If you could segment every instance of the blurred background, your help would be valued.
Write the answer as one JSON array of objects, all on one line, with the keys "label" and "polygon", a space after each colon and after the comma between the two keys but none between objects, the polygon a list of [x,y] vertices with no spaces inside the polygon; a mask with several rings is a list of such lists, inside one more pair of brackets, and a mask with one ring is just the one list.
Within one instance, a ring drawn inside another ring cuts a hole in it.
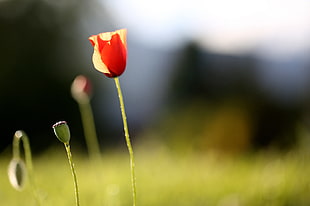
[{"label": "blurred background", "polygon": [[80,74],[86,75],[92,81],[93,87],[92,105],[100,143],[103,148],[118,146],[123,140],[122,124],[117,95],[113,80],[107,78],[95,70],[91,60],[93,49],[88,40],[90,35],[122,28],[128,28],[128,63],[126,71],[120,78],[127,112],[130,131],[133,142],[148,140],[161,142],[173,150],[191,151],[215,150],[232,153],[239,153],[268,148],[287,150],[297,145],[300,141],[299,128],[309,128],[310,101],[310,2],[305,0],[234,1],[186,0],[154,1],[127,0],[0,0],[0,119],[0,151],[9,148],[15,130],[23,129],[29,136],[34,151],[41,152],[55,144],[59,144],[53,133],[51,126],[57,121],[66,120],[71,128],[73,143],[85,150],[82,125],[77,104],[71,96],[70,90],[71,84],[75,77]]}]

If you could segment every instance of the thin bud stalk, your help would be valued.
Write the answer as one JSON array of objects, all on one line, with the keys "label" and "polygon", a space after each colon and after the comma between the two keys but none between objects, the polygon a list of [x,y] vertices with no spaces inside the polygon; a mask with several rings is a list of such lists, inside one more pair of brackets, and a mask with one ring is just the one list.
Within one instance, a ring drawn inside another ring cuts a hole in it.
[{"label": "thin bud stalk", "polygon": [[41,205],[41,203],[37,189],[36,184],[34,180],[33,170],[32,155],[29,141],[28,137],[24,131],[19,130],[15,132],[13,139],[13,159],[20,159],[20,143],[21,141],[24,149],[25,157],[25,162],[28,176],[32,191],[38,205]]},{"label": "thin bud stalk", "polygon": [[74,165],[72,156],[70,148],[70,144],[67,142],[68,143],[64,143],[65,148],[67,153],[69,163],[73,178],[75,191],[76,206],[79,206],[80,205],[79,198],[79,191],[78,187],[77,176],[76,174]]},{"label": "thin bud stalk", "polygon": [[94,121],[93,115],[90,103],[89,101],[85,102],[79,102],[79,106],[81,114],[84,131],[85,138],[89,154],[91,159],[94,160],[99,160],[100,158],[100,149],[97,137]]}]

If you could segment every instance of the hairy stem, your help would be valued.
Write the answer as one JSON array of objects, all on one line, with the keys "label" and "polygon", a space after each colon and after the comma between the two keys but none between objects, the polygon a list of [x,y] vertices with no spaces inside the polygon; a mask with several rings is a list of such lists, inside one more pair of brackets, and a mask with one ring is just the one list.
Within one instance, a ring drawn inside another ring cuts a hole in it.
[{"label": "hairy stem", "polygon": [[133,206],[137,205],[136,204],[136,183],[135,170],[135,166],[133,150],[132,148],[128,130],[127,119],[125,109],[122,92],[121,89],[118,77],[114,78],[117,90],[120,103],[120,107],[122,116],[124,129],[125,137],[126,142],[129,153],[130,158],[131,176],[132,185],[133,199]]},{"label": "hairy stem", "polygon": [[80,205],[79,198],[79,192],[78,187],[77,178],[74,165],[72,156],[69,143],[64,143],[68,158],[70,167],[71,169],[72,174],[74,183],[75,191],[76,206],[79,206]]}]

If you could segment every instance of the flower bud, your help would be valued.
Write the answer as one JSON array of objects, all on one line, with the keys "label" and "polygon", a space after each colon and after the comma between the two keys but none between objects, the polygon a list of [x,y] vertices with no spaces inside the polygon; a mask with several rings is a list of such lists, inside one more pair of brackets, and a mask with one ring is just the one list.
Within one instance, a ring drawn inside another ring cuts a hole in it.
[{"label": "flower bud", "polygon": [[8,168],[8,174],[9,180],[12,186],[17,190],[22,190],[24,187],[24,185],[26,177],[26,171],[27,171],[24,163],[21,159],[15,158],[11,160],[11,161]]},{"label": "flower bud", "polygon": [[82,103],[88,102],[91,94],[91,83],[89,79],[82,75],[78,75],[74,80],[71,86],[71,92],[72,96],[77,102]]},{"label": "flower bud", "polygon": [[19,130],[17,131],[16,131],[14,135],[15,135],[16,138],[21,139],[22,138],[24,134],[23,131]]},{"label": "flower bud", "polygon": [[70,139],[70,131],[66,121],[60,121],[56,123],[52,126],[52,127],[56,136],[60,141],[64,143],[68,143]]}]

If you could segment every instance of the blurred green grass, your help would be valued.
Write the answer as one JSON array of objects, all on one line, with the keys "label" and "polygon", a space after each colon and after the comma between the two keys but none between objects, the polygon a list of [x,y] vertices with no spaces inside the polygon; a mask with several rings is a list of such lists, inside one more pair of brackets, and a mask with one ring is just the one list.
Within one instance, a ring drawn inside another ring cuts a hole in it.
[{"label": "blurred green grass", "polygon": [[[149,143],[140,145],[135,148],[137,182],[137,205],[150,206],[166,205],[176,206],[239,206],[243,205],[252,206],[264,205],[280,206],[297,205],[302,206],[310,205],[310,175],[309,153],[301,150],[292,151],[285,154],[280,154],[269,151],[238,156],[227,156],[219,155],[214,152],[180,153],[171,151],[162,145]],[[132,205],[131,196],[129,158],[125,147],[118,150],[104,151],[101,162],[90,162],[86,157],[73,149],[73,157],[76,167],[80,191],[81,205],[104,205],[111,206]],[[34,159],[35,179],[44,205],[49,206],[74,205],[74,195],[72,179],[64,148],[58,147],[49,150]],[[22,192],[17,192],[11,187],[7,178],[7,166],[10,160],[10,155],[3,154],[0,158],[0,195],[1,205],[13,206],[28,205],[36,205],[28,183]]]}]

